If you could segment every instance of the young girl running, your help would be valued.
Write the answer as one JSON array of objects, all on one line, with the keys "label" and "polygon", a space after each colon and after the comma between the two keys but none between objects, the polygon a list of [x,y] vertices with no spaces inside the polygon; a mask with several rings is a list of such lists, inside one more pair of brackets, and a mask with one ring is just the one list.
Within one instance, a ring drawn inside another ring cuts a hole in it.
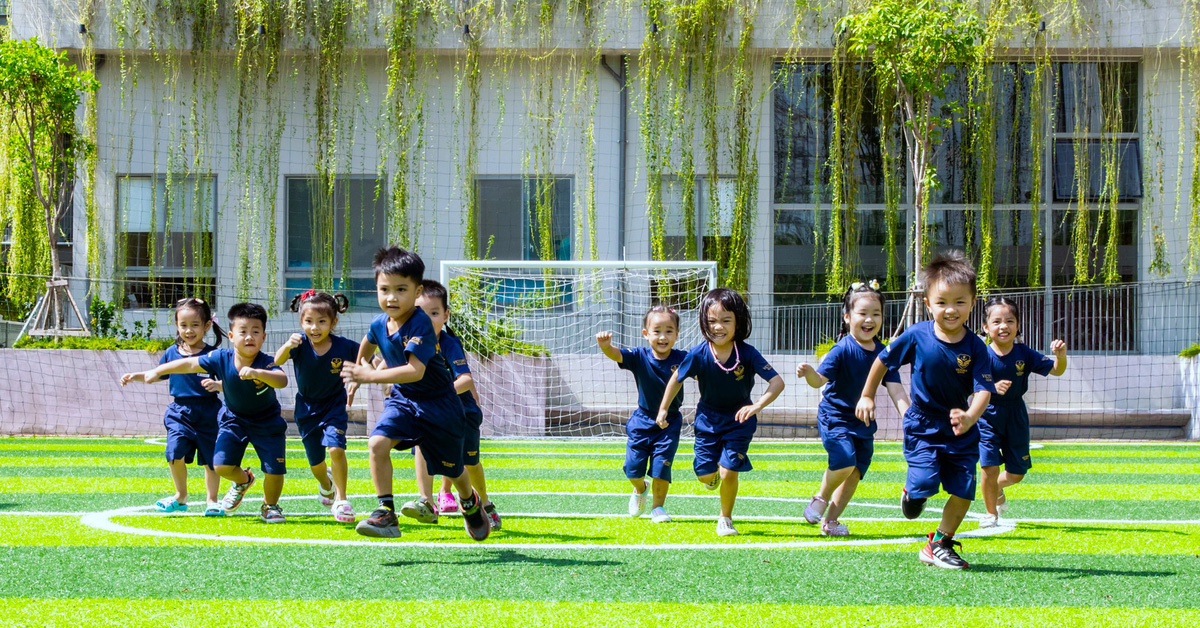
[{"label": "young girl running", "polygon": [[[165,453],[175,491],[174,496],[156,501],[154,505],[160,513],[186,512],[188,508],[187,465],[195,461],[204,468],[207,502],[206,516],[223,516],[225,512],[217,498],[220,478],[211,465],[217,433],[217,420],[222,404],[217,394],[222,388],[220,382],[202,374],[169,375],[169,392],[173,398],[164,415],[164,424],[167,430],[167,443]],[[164,352],[159,364],[186,357],[197,357],[208,353],[221,342],[224,333],[217,325],[209,305],[200,298],[184,298],[177,303],[175,314],[177,333],[176,342]],[[120,380],[123,386],[132,381],[148,383],[143,372],[124,374]],[[212,346],[205,344],[204,337],[212,329],[217,342]]]},{"label": "young girl running", "polygon": [[[624,470],[634,489],[629,504],[628,513],[635,518],[645,513],[647,495],[653,485],[653,504],[650,520],[655,523],[669,522],[670,518],[663,507],[671,480],[671,467],[679,444],[682,421],[680,410],[683,395],[678,395],[670,402],[666,427],[660,427],[652,417],[656,415],[667,383],[683,361],[686,354],[674,348],[679,332],[679,315],[673,310],[660,305],[652,307],[644,316],[642,334],[650,346],[631,349],[620,349],[612,344],[612,332],[602,332],[596,335],[597,343],[604,354],[634,375],[639,394],[638,405],[626,424],[627,444]],[[644,481],[648,466],[652,482]]]},{"label": "young girl running", "polygon": [[[466,420],[463,449],[464,465],[474,487],[484,504],[483,508],[492,530],[501,530],[502,522],[500,515],[487,495],[484,471],[480,458],[480,432],[483,417],[478,402],[477,393],[461,342],[447,324],[450,313],[446,288],[439,281],[423,280],[421,295],[415,303],[430,317],[438,341],[439,349],[452,371],[454,388],[463,406]],[[420,497],[403,505],[400,513],[422,522],[436,523],[438,513],[458,512],[458,505],[450,492],[452,483],[448,477],[443,477],[436,507],[431,501],[432,481],[419,447],[414,447],[415,469]]]},{"label": "young girl running", "polygon": [[[359,348],[358,343],[332,333],[338,323],[338,315],[348,309],[348,299],[342,294],[333,295],[309,290],[296,296],[290,304],[291,311],[298,313],[303,334],[295,333],[275,353],[275,364],[281,366],[289,360],[293,360],[297,386],[295,419],[312,473],[320,485],[318,499],[323,506],[331,507],[335,520],[352,524],[356,517],[347,496],[346,430],[348,425],[347,392],[341,377],[342,365],[355,361]],[[330,464],[326,464],[327,447]]]},{"label": "young girl running", "polygon": [[[721,506],[717,526],[718,536],[737,535],[731,517],[737,493],[739,472],[752,470],[747,449],[757,426],[757,414],[777,398],[785,386],[783,379],[753,346],[745,342],[751,331],[750,312],[741,295],[730,288],[718,288],[705,294],[700,302],[700,327],[706,341],[688,351],[675,376],[669,380],[658,410],[657,421],[660,428],[668,428],[671,404],[681,389],[683,380],[694,376],[698,380],[700,397],[696,410],[694,470],[699,480],[711,491],[720,487]],[[755,373],[768,382],[767,391],[753,404],[750,398]]]},{"label": "young girl running", "polygon": [[[818,430],[828,455],[828,467],[824,473],[819,491],[804,510],[804,518],[810,524],[821,523],[821,534],[827,536],[849,536],[849,528],[838,520],[868,469],[873,455],[873,438],[878,426],[874,420],[862,421],[855,416],[855,409],[871,367],[884,346],[875,339],[882,326],[884,298],[875,281],[868,283],[854,283],[844,296],[842,306],[842,336],[815,369],[807,363],[798,364],[796,374],[814,388],[824,387],[818,409]],[[889,370],[883,381],[901,416],[905,413],[910,403],[897,372]]]},{"label": "young girl running", "polygon": [[[1031,467],[1029,419],[1023,396],[1027,392],[1029,374],[1062,376],[1067,366],[1065,342],[1056,339],[1051,343],[1052,359],[1016,341],[1019,331],[1019,307],[1006,297],[992,297],[985,305],[985,330],[991,341],[989,351],[996,392],[980,420],[980,462],[982,474],[982,490],[987,514],[980,521],[980,527],[993,527],[1006,509],[1005,488],[1020,482]],[[998,471],[1003,462],[1004,472]]]}]

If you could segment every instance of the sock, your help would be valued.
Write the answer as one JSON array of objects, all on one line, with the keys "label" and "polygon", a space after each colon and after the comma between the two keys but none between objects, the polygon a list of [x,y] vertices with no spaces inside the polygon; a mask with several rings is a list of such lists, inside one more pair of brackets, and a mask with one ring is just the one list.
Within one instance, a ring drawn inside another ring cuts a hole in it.
[{"label": "sock", "polygon": [[478,505],[478,500],[473,490],[471,495],[465,498],[460,495],[459,498],[459,502],[461,509],[465,512],[475,509]]},{"label": "sock", "polygon": [[937,542],[949,538],[953,538],[953,534],[945,534],[939,528],[934,532],[933,542]]},{"label": "sock", "polygon": [[379,495],[378,498],[380,507],[383,507],[393,511],[395,511],[394,499],[392,494],[387,494],[385,495]]}]

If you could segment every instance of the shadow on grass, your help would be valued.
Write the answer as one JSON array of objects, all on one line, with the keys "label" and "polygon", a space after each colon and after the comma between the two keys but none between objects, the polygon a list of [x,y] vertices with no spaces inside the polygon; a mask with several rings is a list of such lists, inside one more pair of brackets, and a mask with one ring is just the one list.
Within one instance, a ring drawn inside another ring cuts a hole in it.
[{"label": "shadow on grass", "polygon": [[[1123,528],[1114,526],[1108,527],[1079,526],[1073,525],[1034,524],[1020,523],[1017,529],[1038,529],[1053,530],[1058,532],[1077,533],[1100,532],[1106,533],[1123,532],[1142,532],[1162,534],[1170,534],[1182,536],[1190,536],[1189,532],[1159,528],[1146,528],[1142,527],[1130,528]],[[1137,521],[1130,521],[1128,525],[1136,525]],[[1022,537],[1023,540],[1030,537]]]},{"label": "shadow on grass", "polygon": [[564,558],[536,557],[512,550],[502,550],[498,551],[489,551],[476,557],[468,557],[460,556],[453,560],[445,558],[409,560],[404,560],[382,563],[386,567],[402,567],[427,564],[460,565],[502,565],[527,564],[550,567],[594,567],[622,565],[624,562],[609,560],[588,560],[576,558]]},{"label": "shadow on grass", "polygon": [[970,571],[974,572],[991,573],[1019,572],[1026,573],[1041,573],[1053,575],[1059,575],[1061,580],[1073,580],[1088,577],[1135,577],[1164,578],[1177,576],[1177,572],[1093,569],[1054,567],[1043,567],[1016,565],[1008,566],[977,564],[971,566]]},{"label": "shadow on grass", "polygon": [[11,510],[16,509],[19,505],[15,503],[0,503],[0,510]]}]

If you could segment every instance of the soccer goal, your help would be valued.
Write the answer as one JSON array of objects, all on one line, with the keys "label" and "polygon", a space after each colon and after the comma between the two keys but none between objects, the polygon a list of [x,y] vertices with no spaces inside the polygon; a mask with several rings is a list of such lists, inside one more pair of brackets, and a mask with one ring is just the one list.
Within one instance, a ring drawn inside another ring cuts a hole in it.
[{"label": "soccer goal", "polygon": [[[655,304],[676,309],[682,322],[676,348],[684,350],[700,341],[697,309],[703,293],[716,287],[716,262],[564,262],[456,260],[440,262],[440,280],[449,290],[451,315],[449,324],[466,348],[484,411],[483,435],[487,437],[575,437],[622,436],[625,421],[637,404],[637,389],[631,376],[601,354],[594,338],[601,331],[613,331],[613,343],[621,347],[641,346],[642,315]],[[691,417],[685,413],[685,429],[690,429]]]}]

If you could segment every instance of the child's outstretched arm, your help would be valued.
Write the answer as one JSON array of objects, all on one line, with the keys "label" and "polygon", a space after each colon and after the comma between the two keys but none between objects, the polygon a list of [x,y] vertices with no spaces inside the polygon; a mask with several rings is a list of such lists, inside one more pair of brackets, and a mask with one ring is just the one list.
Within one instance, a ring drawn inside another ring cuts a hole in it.
[{"label": "child's outstretched arm", "polygon": [[246,380],[256,380],[261,382],[272,388],[280,389],[286,386],[288,381],[287,375],[282,370],[260,369],[247,366],[239,369],[239,378]]},{"label": "child's outstretched arm", "polygon": [[767,389],[757,402],[739,409],[735,416],[735,420],[739,423],[743,423],[751,417],[759,413],[779,396],[785,387],[785,383],[781,375],[775,375],[768,383]]},{"label": "child's outstretched arm", "polygon": [[[410,354],[407,364],[397,367],[377,369],[364,357],[358,364],[345,364],[342,369],[342,378],[347,384],[354,383],[401,384],[419,381],[424,377],[426,366],[414,355]],[[360,348],[360,357],[364,349]]]},{"label": "child's outstretched arm", "polygon": [[303,335],[299,333],[293,333],[289,338],[276,352],[274,356],[275,365],[281,366],[287,362],[290,357],[291,351],[300,346],[303,340]]},{"label": "child's outstretched arm", "polygon": [[806,363],[802,363],[797,366],[796,376],[802,378],[807,382],[809,386],[815,389],[823,387],[829,380],[818,373],[814,367]]},{"label": "child's outstretched arm", "polygon": [[661,428],[665,429],[668,425],[668,418],[670,405],[681,389],[683,385],[676,376],[671,376],[667,382],[656,420],[657,425]]},{"label": "child's outstretched arm", "polygon": [[887,372],[887,366],[877,357],[873,363],[856,408],[855,414],[859,419],[868,424],[874,419],[875,398],[878,388]]},{"label": "child's outstretched arm", "polygon": [[1052,376],[1061,376],[1065,371],[1067,367],[1066,346],[1064,341],[1060,339],[1055,339],[1051,345],[1051,349],[1054,355],[1054,366],[1050,373]]},{"label": "child's outstretched arm", "polygon": [[128,373],[122,376],[120,384],[125,385],[131,381],[140,381],[146,383],[153,383],[165,379],[167,375],[202,373],[206,371],[200,367],[199,358],[180,358],[141,373]]},{"label": "child's outstretched arm", "polygon": [[891,382],[885,382],[884,385],[888,393],[892,400],[895,407],[901,416],[904,416],[911,405],[911,402],[907,392],[901,383]]},{"label": "child's outstretched arm", "polygon": [[596,338],[597,343],[604,354],[610,359],[617,363],[622,363],[623,359],[620,350],[612,344],[612,339],[613,333],[609,331],[597,333]]}]

